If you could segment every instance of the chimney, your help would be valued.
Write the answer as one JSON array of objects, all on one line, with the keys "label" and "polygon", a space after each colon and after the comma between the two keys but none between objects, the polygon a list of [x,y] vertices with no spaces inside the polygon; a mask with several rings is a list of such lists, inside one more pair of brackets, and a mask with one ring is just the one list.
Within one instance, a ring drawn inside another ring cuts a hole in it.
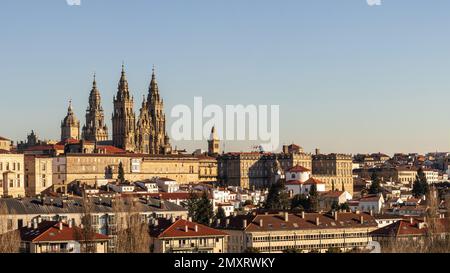
[{"label": "chimney", "polygon": [[188,225],[185,225],[185,232],[188,232],[189,230]]},{"label": "chimney", "polygon": [[159,224],[159,220],[155,219],[154,224],[154,225],[156,228]]},{"label": "chimney", "polygon": [[175,223],[175,219],[172,215],[170,219],[171,223]]},{"label": "chimney", "polygon": [[61,222],[58,223],[59,230],[61,230],[62,232],[63,228],[63,223]]},{"label": "chimney", "polygon": [[363,224],[364,224],[364,218],[361,214],[360,219],[360,223]]},{"label": "chimney", "polygon": [[27,223],[27,228],[30,229],[31,229],[32,225],[32,223],[30,222]]},{"label": "chimney", "polygon": [[245,218],[243,221],[243,228],[245,229],[247,226],[247,221]]},{"label": "chimney", "polygon": [[284,221],[287,222],[289,221],[289,216],[288,212],[284,212]]},{"label": "chimney", "polygon": [[33,223],[33,229],[38,229],[38,223],[39,222],[35,221]]},{"label": "chimney", "polygon": [[192,222],[192,217],[188,217],[188,221],[191,222]]},{"label": "chimney", "polygon": [[338,212],[336,212],[338,211],[334,212],[334,220],[337,221],[338,221]]},{"label": "chimney", "polygon": [[303,210],[301,213],[301,218],[304,219],[305,219],[305,213]]},{"label": "chimney", "polygon": [[413,217],[410,217],[410,224],[413,224],[414,222],[414,221]]},{"label": "chimney", "polygon": [[318,217],[316,217],[316,225],[319,226],[320,224],[320,218]]},{"label": "chimney", "polygon": [[359,215],[360,213],[360,211],[358,209],[354,212]]},{"label": "chimney", "polygon": [[263,225],[263,219],[260,219],[259,221],[259,225],[262,229]]},{"label": "chimney", "polygon": [[195,227],[195,232],[198,232],[198,225],[195,225],[194,229]]},{"label": "chimney", "polygon": [[217,219],[217,226],[220,226],[221,222],[221,219]]},{"label": "chimney", "polygon": [[37,220],[39,224],[42,222],[42,218],[40,217],[38,217],[38,220]]},{"label": "chimney", "polygon": [[228,217],[226,220],[226,226],[227,228],[230,224],[230,220]]},{"label": "chimney", "polygon": [[75,220],[69,220],[68,222],[69,228],[72,228],[73,226],[73,221]]},{"label": "chimney", "polygon": [[373,216],[374,214],[372,208],[370,211],[370,215]]}]

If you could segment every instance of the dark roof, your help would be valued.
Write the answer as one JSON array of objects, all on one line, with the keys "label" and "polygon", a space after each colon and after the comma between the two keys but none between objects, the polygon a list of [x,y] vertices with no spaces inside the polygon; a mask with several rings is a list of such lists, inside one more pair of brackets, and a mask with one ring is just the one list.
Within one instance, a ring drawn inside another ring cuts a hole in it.
[{"label": "dark roof", "polygon": [[[83,213],[83,202],[81,198],[71,198],[66,200],[62,198],[51,198],[47,197],[42,199],[35,198],[13,199],[8,198],[6,199],[0,199],[0,207],[6,206],[6,208],[9,214],[33,214],[37,215],[54,214],[58,214]],[[138,204],[140,204],[138,208],[142,212],[173,211],[184,211],[186,210],[182,207],[170,202],[165,201],[161,209],[161,202],[153,198],[149,198],[147,199],[137,199]],[[95,213],[108,213],[113,212],[112,203],[116,199],[110,198],[92,198],[94,204],[91,210]],[[126,204],[129,201],[125,201]]]}]

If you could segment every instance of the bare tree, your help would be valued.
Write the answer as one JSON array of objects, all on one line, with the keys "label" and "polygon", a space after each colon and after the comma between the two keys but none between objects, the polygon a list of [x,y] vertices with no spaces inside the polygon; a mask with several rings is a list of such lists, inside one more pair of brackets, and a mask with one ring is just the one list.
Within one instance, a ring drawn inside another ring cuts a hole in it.
[{"label": "bare tree", "polygon": [[19,230],[10,230],[12,228],[8,222],[8,211],[5,204],[0,204],[0,253],[18,253],[20,250],[21,239]]},{"label": "bare tree", "polygon": [[93,216],[92,211],[93,213],[93,207],[94,205],[91,199],[87,197],[83,197],[82,203],[81,222],[80,228],[76,230],[76,237],[80,244],[80,253],[96,253],[95,236],[96,233],[94,229]]},{"label": "bare tree", "polygon": [[149,225],[140,214],[142,204],[130,198],[128,199],[116,199],[113,209],[117,219],[116,246],[116,253],[150,253],[150,244]]}]

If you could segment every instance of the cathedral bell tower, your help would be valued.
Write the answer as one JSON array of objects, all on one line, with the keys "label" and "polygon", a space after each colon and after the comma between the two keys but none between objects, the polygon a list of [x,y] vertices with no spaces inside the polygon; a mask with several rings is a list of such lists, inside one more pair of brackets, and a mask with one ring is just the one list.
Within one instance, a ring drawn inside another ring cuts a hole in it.
[{"label": "cathedral bell tower", "polygon": [[208,141],[208,154],[211,156],[220,154],[220,141],[218,137],[214,126],[213,125],[211,132],[210,138]]},{"label": "cathedral bell tower", "polygon": [[135,137],[136,129],[136,120],[134,110],[134,100],[129,91],[128,84],[125,73],[124,65],[122,65],[122,69],[121,76],[118,86],[118,91],[114,99],[114,107],[112,119],[113,127],[113,145],[117,147],[125,150],[129,152],[134,152],[136,149]]},{"label": "cathedral bell tower", "polygon": [[79,121],[76,117],[73,111],[71,102],[70,100],[67,114],[63,121],[61,123],[61,141],[65,141],[69,139],[73,139],[78,140],[80,139],[80,123]]},{"label": "cathedral bell tower", "polygon": [[104,114],[103,109],[101,105],[101,100],[100,93],[97,87],[96,78],[94,74],[93,86],[89,98],[89,105],[86,111],[86,123],[83,127],[82,139],[90,141],[104,141],[108,140],[108,129],[104,121]]},{"label": "cathedral bell tower", "polygon": [[151,146],[154,148],[149,152],[152,154],[166,154],[171,153],[171,149],[170,140],[166,132],[166,118],[164,112],[164,103],[160,96],[159,89],[155,74],[155,70],[153,67],[152,77],[150,85],[147,103],[148,107],[148,111],[153,128],[154,132],[151,136]]}]

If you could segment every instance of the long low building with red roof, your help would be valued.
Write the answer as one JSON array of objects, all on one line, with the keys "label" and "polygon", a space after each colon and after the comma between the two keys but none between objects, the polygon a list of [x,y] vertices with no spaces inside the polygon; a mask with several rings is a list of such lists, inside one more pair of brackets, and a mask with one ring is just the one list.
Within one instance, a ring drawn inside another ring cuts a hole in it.
[{"label": "long low building with red roof", "polygon": [[154,253],[222,253],[226,252],[226,245],[228,234],[222,231],[184,219],[166,218],[160,218],[155,220],[151,223],[150,230],[152,248]]},{"label": "long low building with red roof", "polygon": [[35,222],[19,229],[21,240],[21,252],[30,253],[78,253],[87,251],[97,253],[107,253],[108,249],[108,243],[111,237],[96,233],[89,236],[89,238],[85,238],[83,230],[79,227],[73,226],[70,222],[69,224],[56,221],[44,221],[40,222]]},{"label": "long low building with red roof", "polygon": [[217,221],[211,226],[215,228],[220,229],[231,235],[228,241],[228,252],[235,253],[240,253],[244,252],[248,249],[256,249],[260,252],[265,253],[279,253],[294,249],[304,252],[325,252],[331,249],[339,249],[343,251],[365,248],[371,240],[370,233],[377,229],[377,224],[373,216],[369,214],[363,213],[340,212],[323,214],[324,213],[290,213],[286,212],[272,213],[255,213],[233,216],[227,218],[223,221]]}]

